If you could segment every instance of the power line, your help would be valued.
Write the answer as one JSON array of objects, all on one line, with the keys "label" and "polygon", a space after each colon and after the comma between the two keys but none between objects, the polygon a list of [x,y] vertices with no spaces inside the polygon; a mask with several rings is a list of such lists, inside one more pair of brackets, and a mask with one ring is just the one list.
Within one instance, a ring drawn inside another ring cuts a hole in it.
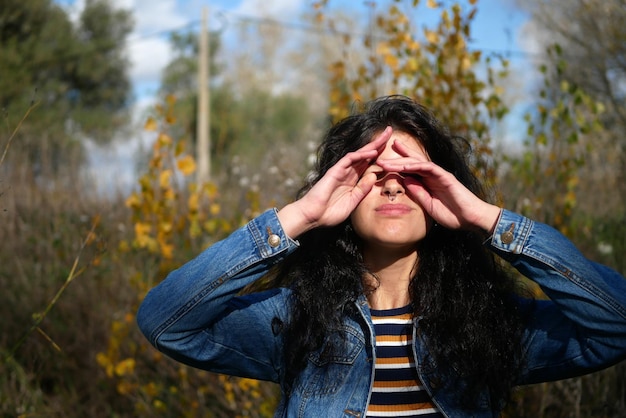
[{"label": "power line", "polygon": [[[238,14],[223,10],[219,10],[216,14],[221,24],[219,28],[213,32],[222,33],[226,31],[229,25],[236,23],[249,23],[259,25],[267,25],[319,35],[342,37],[365,37],[371,35],[363,31],[353,31],[342,29],[323,28],[315,25],[301,22],[288,22],[265,17],[260,17]],[[178,32],[193,30],[202,22],[198,19],[193,19],[173,28],[165,29],[149,33],[132,34],[127,37],[125,43],[127,48],[147,40],[166,37]],[[101,52],[110,49],[110,44],[92,43],[91,47],[78,51],[68,51],[62,52],[53,57],[43,60],[39,60],[32,65],[43,66],[63,61],[78,59],[88,54]],[[504,57],[504,58],[519,57],[531,60],[539,60],[544,54],[510,49],[501,50],[497,49],[475,47],[469,49],[483,52],[489,56]]]},{"label": "power line", "polygon": [[[248,23],[273,26],[320,35],[325,35],[341,37],[362,37],[371,36],[367,32],[325,28],[301,22],[288,22],[275,19],[238,14],[222,10],[215,13],[222,22],[221,28],[213,31],[219,33],[224,32],[231,22]],[[509,49],[504,49],[482,48],[477,46],[469,49],[482,51],[491,56],[514,57],[519,57],[533,60],[544,58],[544,53]],[[200,20],[191,20],[186,23],[175,28],[160,31],[149,34],[144,34],[137,36],[134,40],[129,38],[128,42],[141,42],[142,40],[154,38],[172,34],[186,29],[190,29],[200,25]]]}]

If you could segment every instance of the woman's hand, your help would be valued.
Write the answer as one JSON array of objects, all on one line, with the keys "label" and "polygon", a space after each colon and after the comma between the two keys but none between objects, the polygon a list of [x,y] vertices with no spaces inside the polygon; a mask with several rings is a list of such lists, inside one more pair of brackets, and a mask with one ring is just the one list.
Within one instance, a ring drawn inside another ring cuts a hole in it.
[{"label": "woman's hand", "polygon": [[343,157],[300,199],[284,207],[277,213],[282,226],[289,237],[294,238],[311,229],[322,226],[334,226],[348,218],[351,213],[372,188],[376,181],[375,175],[368,175],[361,177],[366,168],[380,155],[392,133],[392,127],[387,127],[383,132],[374,137],[372,141],[358,150],[347,154]]},{"label": "woman's hand", "polygon": [[445,227],[453,229],[478,229],[483,232],[490,233],[495,225],[499,216],[500,208],[484,201],[475,195],[455,178],[455,176],[431,161],[427,161],[421,156],[417,155],[413,156],[410,148],[396,140],[392,147],[402,158],[383,160],[379,160],[375,163],[386,171],[418,174],[419,180],[408,176],[404,182],[407,191],[424,209],[436,222]]}]

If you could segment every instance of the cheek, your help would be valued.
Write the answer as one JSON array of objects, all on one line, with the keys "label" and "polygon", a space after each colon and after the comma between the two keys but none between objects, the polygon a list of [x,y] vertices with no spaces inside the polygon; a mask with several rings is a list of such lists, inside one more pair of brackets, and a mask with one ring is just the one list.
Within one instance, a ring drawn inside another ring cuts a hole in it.
[{"label": "cheek", "polygon": [[363,202],[361,202],[353,211],[350,216],[350,221],[355,232],[358,236],[363,237],[363,230],[364,226],[368,224],[367,220],[364,216],[365,212],[363,209]]},{"label": "cheek", "polygon": [[373,229],[376,229],[376,220],[374,216],[374,209],[377,204],[376,193],[381,193],[375,190],[375,186],[361,201],[352,212],[350,216],[350,221],[356,234],[361,238],[364,238],[370,235]]}]

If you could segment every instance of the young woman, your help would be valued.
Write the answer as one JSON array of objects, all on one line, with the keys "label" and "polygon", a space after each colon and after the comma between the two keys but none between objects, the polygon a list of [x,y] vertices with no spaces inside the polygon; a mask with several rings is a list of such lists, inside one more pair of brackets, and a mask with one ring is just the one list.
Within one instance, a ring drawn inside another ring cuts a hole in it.
[{"label": "young woman", "polygon": [[[316,171],[295,201],[278,210],[268,210],[172,273],[148,294],[138,312],[138,325],[153,345],[174,359],[205,370],[278,382],[283,393],[276,417],[487,417],[498,416],[515,385],[562,379],[599,370],[626,358],[626,280],[616,272],[588,260],[563,236],[552,228],[488,203],[467,162],[468,145],[464,140],[451,136],[426,109],[406,97],[394,96],[377,99],[331,128],[321,146]],[[525,296],[495,260],[494,253],[541,286],[551,300],[533,300]],[[269,274],[272,285],[268,289],[241,295],[243,290]]]}]

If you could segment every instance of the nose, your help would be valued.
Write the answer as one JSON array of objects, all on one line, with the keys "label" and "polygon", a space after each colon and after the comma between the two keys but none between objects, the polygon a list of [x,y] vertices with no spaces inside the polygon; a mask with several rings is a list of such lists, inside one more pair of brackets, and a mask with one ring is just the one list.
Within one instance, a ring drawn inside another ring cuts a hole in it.
[{"label": "nose", "polygon": [[401,182],[401,178],[398,174],[394,173],[389,173],[391,174],[386,176],[383,180],[382,191],[383,194],[388,197],[390,201],[394,201],[398,195],[403,194],[405,190]]}]

